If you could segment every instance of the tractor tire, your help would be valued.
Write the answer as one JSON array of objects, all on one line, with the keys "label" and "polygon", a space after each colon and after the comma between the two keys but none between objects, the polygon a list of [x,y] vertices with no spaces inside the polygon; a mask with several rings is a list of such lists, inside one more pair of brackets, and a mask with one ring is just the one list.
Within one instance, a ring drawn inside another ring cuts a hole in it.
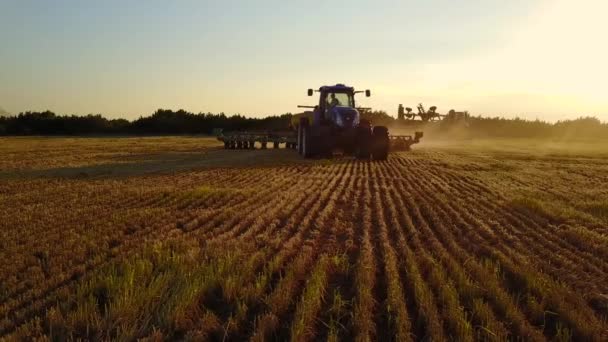
[{"label": "tractor tire", "polygon": [[302,142],[302,154],[304,158],[311,158],[317,155],[316,141],[312,138],[312,127],[307,126],[303,127]]},{"label": "tractor tire", "polygon": [[383,126],[377,126],[373,128],[372,137],[372,147],[371,152],[374,160],[386,160],[388,157],[389,149],[390,145],[388,131],[387,127]]},{"label": "tractor tire", "polygon": [[369,160],[370,156],[370,151],[372,139],[372,133],[368,127],[362,126],[364,127],[358,127],[357,129],[355,145],[355,151],[354,153],[356,158],[362,160]]},{"label": "tractor tire", "polygon": [[318,128],[318,132],[317,145],[318,155],[324,158],[331,158],[333,155],[333,140],[331,134],[331,128],[327,126],[322,126]]}]

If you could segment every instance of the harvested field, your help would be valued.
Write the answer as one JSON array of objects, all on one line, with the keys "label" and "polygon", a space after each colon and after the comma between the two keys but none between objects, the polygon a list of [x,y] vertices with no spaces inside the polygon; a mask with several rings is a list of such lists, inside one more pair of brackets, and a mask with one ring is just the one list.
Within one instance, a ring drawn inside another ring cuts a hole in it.
[{"label": "harvested field", "polygon": [[420,144],[412,152],[391,154],[387,162],[360,162],[347,157],[330,160],[302,160],[291,150],[224,151],[211,138],[163,137],[159,138],[0,138],[0,338],[106,339],[285,340],[499,340],[608,340],[608,144],[545,143],[530,141],[481,141]]}]

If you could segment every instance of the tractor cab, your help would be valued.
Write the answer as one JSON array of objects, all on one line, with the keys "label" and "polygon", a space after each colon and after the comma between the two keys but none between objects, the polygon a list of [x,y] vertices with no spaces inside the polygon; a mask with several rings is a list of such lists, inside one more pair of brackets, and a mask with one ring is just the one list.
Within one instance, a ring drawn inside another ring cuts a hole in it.
[{"label": "tractor cab", "polygon": [[[342,84],[337,84],[333,86],[321,86],[316,92],[320,93],[318,106],[314,106],[312,125],[318,126],[324,124],[329,124],[334,127],[347,129],[357,127],[360,122],[360,114],[355,104],[355,94],[363,91],[355,91],[354,87],[349,87]],[[313,96],[315,90],[309,88],[308,95]],[[370,90],[365,90],[366,96],[370,96]]]}]

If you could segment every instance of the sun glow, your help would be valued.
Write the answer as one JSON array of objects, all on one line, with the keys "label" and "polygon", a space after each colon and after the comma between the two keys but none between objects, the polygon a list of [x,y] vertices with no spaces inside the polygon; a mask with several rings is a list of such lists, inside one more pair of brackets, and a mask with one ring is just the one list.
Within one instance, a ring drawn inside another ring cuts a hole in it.
[{"label": "sun glow", "polygon": [[604,17],[608,10],[608,2],[597,0],[572,2],[567,0],[549,1],[536,16],[529,18],[529,23],[524,23],[519,31],[515,31],[512,43],[499,53],[505,61],[504,75],[516,75],[528,80],[540,91],[557,95],[562,94],[571,94],[587,100],[605,101],[606,94],[604,85],[608,76],[608,68],[605,63],[608,58],[608,46],[605,42],[608,25]]},{"label": "sun glow", "polygon": [[[608,11],[608,2],[592,0],[577,1],[558,0],[548,1],[528,16],[520,18],[516,24],[505,29],[506,43],[494,48],[464,56],[458,59],[451,58],[441,61],[428,63],[408,72],[420,81],[407,87],[410,94],[438,94],[424,98],[412,96],[412,100],[418,98],[424,101],[435,101],[439,104],[474,109],[478,114],[495,115],[513,115],[543,113],[553,113],[541,117],[551,121],[578,115],[594,115],[603,120],[608,120],[608,98],[605,84],[608,79],[608,44],[604,44],[608,23],[603,17]],[[391,92],[388,86],[385,91]]]}]

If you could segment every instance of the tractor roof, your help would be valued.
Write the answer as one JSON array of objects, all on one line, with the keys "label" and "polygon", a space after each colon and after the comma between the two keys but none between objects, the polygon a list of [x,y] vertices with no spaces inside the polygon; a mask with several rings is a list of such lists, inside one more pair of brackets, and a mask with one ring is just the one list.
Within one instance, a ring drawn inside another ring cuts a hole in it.
[{"label": "tractor roof", "polygon": [[354,91],[354,87],[350,87],[343,84],[335,84],[337,85],[327,86],[321,86],[318,91],[331,92],[352,92]]}]

